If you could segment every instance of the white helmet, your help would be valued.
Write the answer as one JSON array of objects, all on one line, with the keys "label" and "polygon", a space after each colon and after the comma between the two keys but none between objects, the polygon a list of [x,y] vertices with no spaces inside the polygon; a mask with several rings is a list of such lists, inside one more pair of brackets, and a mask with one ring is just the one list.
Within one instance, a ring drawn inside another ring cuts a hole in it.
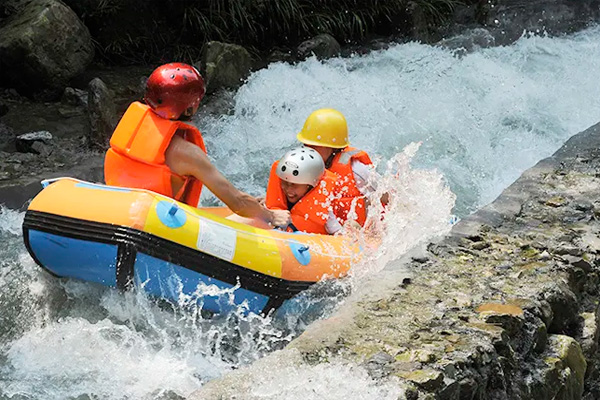
[{"label": "white helmet", "polygon": [[300,147],[289,151],[281,158],[277,167],[276,173],[279,178],[290,183],[301,184],[307,184],[315,187],[322,177],[325,171],[325,166],[321,156],[314,149],[307,147]]}]

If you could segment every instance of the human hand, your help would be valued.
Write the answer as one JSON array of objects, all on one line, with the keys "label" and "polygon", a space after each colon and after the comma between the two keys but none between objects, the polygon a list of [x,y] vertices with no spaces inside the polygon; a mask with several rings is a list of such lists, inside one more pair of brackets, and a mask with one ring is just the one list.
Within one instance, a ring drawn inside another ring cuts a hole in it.
[{"label": "human hand", "polygon": [[271,220],[270,222],[272,226],[277,227],[286,227],[292,222],[290,212],[286,210],[270,210],[271,212]]},{"label": "human hand", "polygon": [[380,200],[382,204],[382,205],[386,206],[388,205],[390,200],[390,195],[388,191],[381,196]]},{"label": "human hand", "polygon": [[256,201],[258,201],[261,206],[265,206],[265,200],[266,200],[264,196],[260,196],[262,197],[255,197]]}]

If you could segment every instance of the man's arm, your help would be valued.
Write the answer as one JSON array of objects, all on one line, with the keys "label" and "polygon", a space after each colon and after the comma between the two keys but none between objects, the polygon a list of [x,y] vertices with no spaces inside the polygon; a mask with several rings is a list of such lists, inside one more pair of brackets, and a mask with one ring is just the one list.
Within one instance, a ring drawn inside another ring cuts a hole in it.
[{"label": "man's arm", "polygon": [[[378,182],[381,178],[381,177],[372,166],[368,166],[356,160],[353,160],[351,166],[352,170],[354,174],[356,185],[359,191],[366,196],[376,191]],[[389,202],[389,193],[387,192],[381,195],[380,201],[383,205],[387,205]]]},{"label": "man's arm", "polygon": [[328,218],[325,225],[325,229],[328,234],[332,235],[338,232],[343,228],[334,214],[333,211],[330,210],[328,214]]},{"label": "man's arm", "polygon": [[197,146],[178,136],[174,136],[165,153],[167,166],[176,174],[184,176],[192,176],[199,180],[235,213],[243,217],[254,218],[259,218],[270,223],[274,226],[287,226],[290,221],[289,211],[277,210],[269,210],[261,205],[254,197],[237,189],[214,167],[205,153]]}]

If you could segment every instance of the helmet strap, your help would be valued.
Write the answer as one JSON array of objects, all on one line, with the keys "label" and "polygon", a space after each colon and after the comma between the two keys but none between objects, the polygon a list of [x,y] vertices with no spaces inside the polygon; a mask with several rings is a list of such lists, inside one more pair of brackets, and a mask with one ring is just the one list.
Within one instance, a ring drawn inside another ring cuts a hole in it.
[{"label": "helmet strap", "polygon": [[325,166],[328,170],[331,166],[335,157],[341,150],[339,149],[335,149],[327,159],[325,162]]},{"label": "helmet strap", "polygon": [[182,113],[179,119],[180,120],[185,121],[189,121],[192,119],[193,115],[193,107],[189,107]]}]

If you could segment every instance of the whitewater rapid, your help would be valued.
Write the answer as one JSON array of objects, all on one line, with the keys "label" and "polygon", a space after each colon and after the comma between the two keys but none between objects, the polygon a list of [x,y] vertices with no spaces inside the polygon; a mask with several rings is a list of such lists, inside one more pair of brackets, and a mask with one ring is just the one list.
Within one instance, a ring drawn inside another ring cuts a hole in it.
[{"label": "whitewater rapid", "polygon": [[[232,113],[224,115],[201,113],[195,121],[204,133],[211,159],[238,187],[255,195],[264,194],[270,163],[295,144],[295,135],[311,111],[324,107],[337,108],[347,116],[352,144],[369,152],[377,162],[384,188],[397,194],[382,248],[356,267],[360,277],[377,271],[412,247],[448,229],[451,214],[464,216],[493,199],[526,169],[556,150],[567,138],[600,121],[600,28],[595,27],[574,35],[559,38],[525,37],[511,46],[483,49],[464,55],[443,48],[413,43],[398,45],[366,55],[320,62],[313,58],[296,65],[277,63],[254,73],[234,95]],[[330,314],[359,280],[318,286],[298,299],[288,312],[266,318],[240,313],[209,319],[199,311],[187,311],[151,300],[139,293],[125,293],[81,282],[60,281],[41,271],[25,252],[20,231],[23,213],[0,208],[0,327],[0,399],[131,398],[145,399],[185,397],[207,382],[287,344],[313,320]],[[328,369],[283,371],[260,387],[263,398],[303,399],[313,392],[325,399],[360,398],[398,398],[393,389],[373,382],[364,372],[336,364]],[[214,198],[205,193],[204,204],[214,204]]]}]

